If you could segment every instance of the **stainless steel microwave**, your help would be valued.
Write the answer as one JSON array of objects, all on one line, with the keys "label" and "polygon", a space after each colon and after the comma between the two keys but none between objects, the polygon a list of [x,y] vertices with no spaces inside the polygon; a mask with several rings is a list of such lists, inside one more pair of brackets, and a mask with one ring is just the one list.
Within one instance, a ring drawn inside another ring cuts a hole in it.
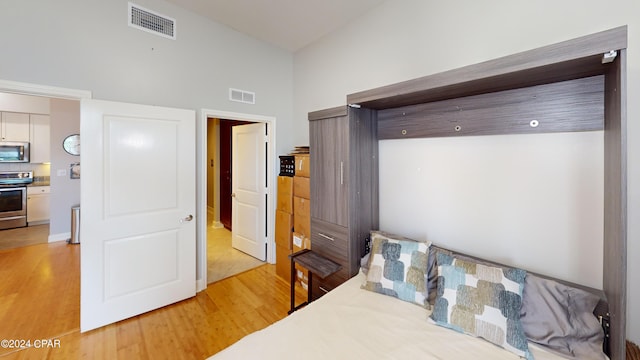
[{"label": "stainless steel microwave", "polygon": [[4,163],[8,162],[13,163],[28,163],[29,161],[30,147],[28,142],[0,142],[0,163]]}]

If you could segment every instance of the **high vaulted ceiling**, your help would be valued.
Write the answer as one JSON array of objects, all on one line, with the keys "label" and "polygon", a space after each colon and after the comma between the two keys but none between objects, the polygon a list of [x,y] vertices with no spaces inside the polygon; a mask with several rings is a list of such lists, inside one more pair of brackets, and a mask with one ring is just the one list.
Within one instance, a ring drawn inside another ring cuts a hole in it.
[{"label": "high vaulted ceiling", "polygon": [[177,5],[202,15],[250,36],[294,52],[302,48],[346,24],[350,21],[383,2],[385,0],[167,0]]}]

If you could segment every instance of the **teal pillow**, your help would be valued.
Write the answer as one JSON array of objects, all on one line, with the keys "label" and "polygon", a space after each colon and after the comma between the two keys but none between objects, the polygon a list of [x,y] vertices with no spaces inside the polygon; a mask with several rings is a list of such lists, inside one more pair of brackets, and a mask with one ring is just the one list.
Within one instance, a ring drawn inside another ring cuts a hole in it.
[{"label": "teal pillow", "polygon": [[433,312],[431,318],[439,325],[453,329],[460,332],[479,337],[527,359],[533,359],[520,319],[520,312],[522,304],[522,296],[526,274],[523,269],[492,267],[466,260],[462,260],[439,252],[437,256],[438,270],[437,293]]},{"label": "teal pillow", "polygon": [[428,255],[430,243],[420,242],[380,232],[371,232],[371,249],[366,274],[366,281],[362,288],[368,290],[398,298],[402,300],[423,306],[427,306],[427,291],[426,282]]}]

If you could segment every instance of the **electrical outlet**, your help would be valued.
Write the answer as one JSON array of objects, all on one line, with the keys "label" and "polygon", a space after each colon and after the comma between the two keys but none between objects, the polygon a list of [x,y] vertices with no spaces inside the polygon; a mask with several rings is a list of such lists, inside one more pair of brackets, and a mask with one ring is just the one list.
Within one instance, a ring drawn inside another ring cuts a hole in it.
[{"label": "electrical outlet", "polygon": [[56,173],[58,177],[62,176],[66,176],[67,174],[66,169],[58,169]]}]

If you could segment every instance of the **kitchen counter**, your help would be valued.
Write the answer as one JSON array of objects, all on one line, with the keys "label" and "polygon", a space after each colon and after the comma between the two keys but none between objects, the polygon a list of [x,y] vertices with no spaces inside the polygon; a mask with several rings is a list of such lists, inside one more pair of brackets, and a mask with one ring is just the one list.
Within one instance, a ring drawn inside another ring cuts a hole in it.
[{"label": "kitchen counter", "polygon": [[37,182],[35,181],[27,185],[29,187],[46,186],[50,186],[50,182],[48,181],[39,181]]},{"label": "kitchen counter", "polygon": [[34,181],[30,184],[27,185],[31,187],[36,186],[50,186],[50,177],[48,176],[34,176],[33,180]]}]

